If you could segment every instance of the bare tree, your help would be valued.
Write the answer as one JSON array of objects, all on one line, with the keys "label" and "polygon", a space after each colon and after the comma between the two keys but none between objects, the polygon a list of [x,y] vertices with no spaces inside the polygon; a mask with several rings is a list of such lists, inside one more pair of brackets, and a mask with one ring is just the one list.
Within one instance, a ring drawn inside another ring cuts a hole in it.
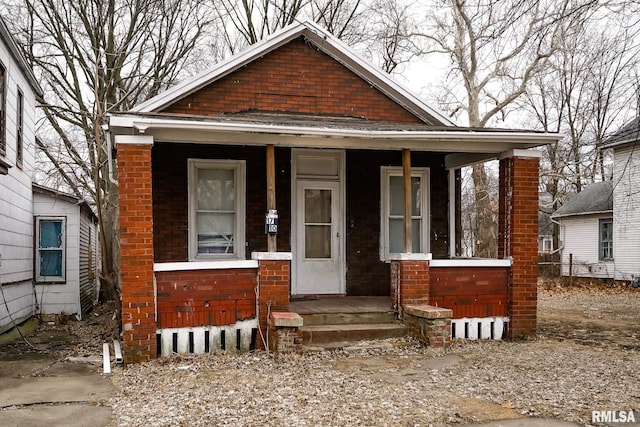
[{"label": "bare tree", "polygon": [[14,5],[17,15],[25,19],[12,22],[16,34],[23,38],[26,56],[40,77],[45,93],[42,103],[44,121],[39,147],[53,166],[60,183],[95,206],[99,219],[102,262],[102,299],[116,299],[118,274],[117,215],[117,184],[110,175],[109,146],[103,130],[108,112],[125,110],[165,89],[190,67],[198,65],[193,56],[210,20],[200,1],[168,0],[84,0],[76,1],[52,0],[25,0]]},{"label": "bare tree", "polygon": [[[421,35],[431,45],[431,52],[447,54],[453,67],[448,84],[459,84],[464,88],[464,92],[448,91],[452,99],[447,107],[455,116],[464,112],[470,127],[482,127],[506,118],[517,99],[525,93],[528,83],[547,65],[548,59],[560,49],[558,31],[570,20],[578,21],[594,2],[589,1],[579,4],[565,0],[536,1],[506,0],[486,2],[459,0],[435,0],[432,13],[428,16]],[[473,165],[472,176],[475,188],[475,204],[478,232],[475,256],[493,257],[497,255],[497,235],[490,194],[487,187],[488,179],[484,164]]]},{"label": "bare tree", "polygon": [[[595,9],[593,14],[580,22],[572,22],[569,35],[561,38],[562,45],[558,52],[549,62],[545,72],[533,79],[522,102],[522,107],[533,113],[534,121],[527,124],[548,131],[555,131],[565,134],[564,140],[546,146],[541,164],[541,188],[551,196],[548,206],[541,205],[541,210],[548,215],[557,210],[570,194],[581,191],[585,186],[595,181],[609,179],[606,158],[601,146],[607,136],[632,115],[636,97],[634,72],[638,66],[638,21],[633,11],[611,3],[600,9]],[[559,248],[558,236],[559,232],[557,225],[553,229],[554,247]]]}]

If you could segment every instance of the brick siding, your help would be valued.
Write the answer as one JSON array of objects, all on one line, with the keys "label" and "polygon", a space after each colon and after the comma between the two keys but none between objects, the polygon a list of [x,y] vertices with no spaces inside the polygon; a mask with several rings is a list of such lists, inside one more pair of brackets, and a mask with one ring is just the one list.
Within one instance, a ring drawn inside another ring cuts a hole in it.
[{"label": "brick siding", "polygon": [[441,267],[430,267],[431,291],[430,304],[453,309],[453,318],[507,316],[507,295],[509,272],[509,268],[491,267],[476,268],[470,267],[453,268]]},{"label": "brick siding", "polygon": [[369,120],[409,123],[421,123],[420,120],[335,60],[314,47],[304,42],[304,38],[298,38],[188,96],[166,108],[164,112],[197,115],[225,114],[252,111],[298,113],[365,118]]},{"label": "brick siding", "polygon": [[153,279],[153,247],[152,238],[153,232],[151,158],[151,145],[137,145],[123,144],[118,147],[119,185],[120,259],[122,291],[123,355],[126,363],[142,362],[154,357],[156,352],[156,332]]},{"label": "brick siding", "polygon": [[237,322],[255,317],[255,290],[257,275],[256,269],[224,269],[220,270],[200,270],[161,272],[156,272],[158,315],[158,328],[170,328],[231,325]]},{"label": "brick siding", "polygon": [[508,295],[508,315],[510,319],[507,336],[512,339],[521,338],[535,335],[537,326],[537,285],[538,267],[537,263],[538,235],[538,202],[539,160],[535,158],[524,158],[515,157],[500,160],[500,201],[499,236],[499,257],[503,258],[512,257],[513,263],[510,271]]}]

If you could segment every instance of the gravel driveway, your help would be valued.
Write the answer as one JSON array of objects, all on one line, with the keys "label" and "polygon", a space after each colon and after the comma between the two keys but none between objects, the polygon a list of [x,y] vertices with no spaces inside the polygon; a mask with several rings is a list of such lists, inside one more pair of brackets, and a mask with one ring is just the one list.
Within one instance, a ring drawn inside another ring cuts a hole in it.
[{"label": "gravel driveway", "polygon": [[110,403],[115,411],[114,425],[190,425],[226,425],[365,426],[446,425],[530,416],[561,419],[589,426],[592,410],[627,410],[640,409],[640,289],[574,288],[568,290],[545,285],[539,292],[540,332],[537,339],[524,342],[457,342],[445,352],[424,347],[411,340],[392,340],[362,344],[346,351],[274,357],[265,353],[243,354],[217,354],[199,357],[175,357],[115,370],[111,378],[120,395]]}]

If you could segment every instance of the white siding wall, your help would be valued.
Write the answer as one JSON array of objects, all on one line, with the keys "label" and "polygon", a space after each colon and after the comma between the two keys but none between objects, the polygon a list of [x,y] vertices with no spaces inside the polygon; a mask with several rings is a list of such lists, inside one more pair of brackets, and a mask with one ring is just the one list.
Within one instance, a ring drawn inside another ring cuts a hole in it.
[{"label": "white siding wall", "polygon": [[[611,217],[606,215],[586,215],[581,216],[561,219],[561,236],[564,246],[562,252],[562,276],[569,276],[569,262],[570,254],[573,254],[573,261],[572,272],[574,277],[613,278],[614,270],[614,261],[603,261],[599,260],[599,220]],[[615,239],[614,241],[614,251],[615,249]]]},{"label": "white siding wall", "polygon": [[[6,155],[2,159],[12,166],[7,175],[0,175],[0,281],[2,288],[0,294],[0,332],[10,329],[14,322],[19,323],[34,314],[33,281],[33,223],[31,178],[33,173],[35,142],[35,95],[1,37],[0,39],[0,60],[6,69],[7,74],[6,117]],[[16,167],[16,142],[17,94],[18,86],[24,95],[23,139],[24,143],[23,169]],[[5,299],[9,307],[10,313],[6,310]]]},{"label": "white siding wall", "polygon": [[66,281],[62,284],[40,284],[36,282],[36,296],[40,314],[79,314],[81,311],[79,303],[79,253],[80,207],[74,203],[47,195],[35,193],[34,198],[34,215],[41,217],[66,217],[65,273]]},{"label": "white siding wall", "polygon": [[614,256],[616,267],[615,278],[619,280],[631,280],[632,275],[640,275],[640,154],[637,147],[614,148],[614,198],[613,202],[614,218]]}]

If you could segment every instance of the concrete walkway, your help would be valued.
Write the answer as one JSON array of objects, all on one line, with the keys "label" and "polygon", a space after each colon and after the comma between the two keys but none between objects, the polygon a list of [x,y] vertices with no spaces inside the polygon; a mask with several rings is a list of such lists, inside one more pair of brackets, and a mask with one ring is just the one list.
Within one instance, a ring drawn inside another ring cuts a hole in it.
[{"label": "concrete walkway", "polygon": [[102,376],[100,367],[89,363],[78,363],[54,360],[49,354],[35,352],[18,357],[0,357],[0,417],[2,426],[56,426],[61,425],[73,427],[90,426],[108,426],[112,419],[112,409],[104,404],[116,394],[108,378]]}]

